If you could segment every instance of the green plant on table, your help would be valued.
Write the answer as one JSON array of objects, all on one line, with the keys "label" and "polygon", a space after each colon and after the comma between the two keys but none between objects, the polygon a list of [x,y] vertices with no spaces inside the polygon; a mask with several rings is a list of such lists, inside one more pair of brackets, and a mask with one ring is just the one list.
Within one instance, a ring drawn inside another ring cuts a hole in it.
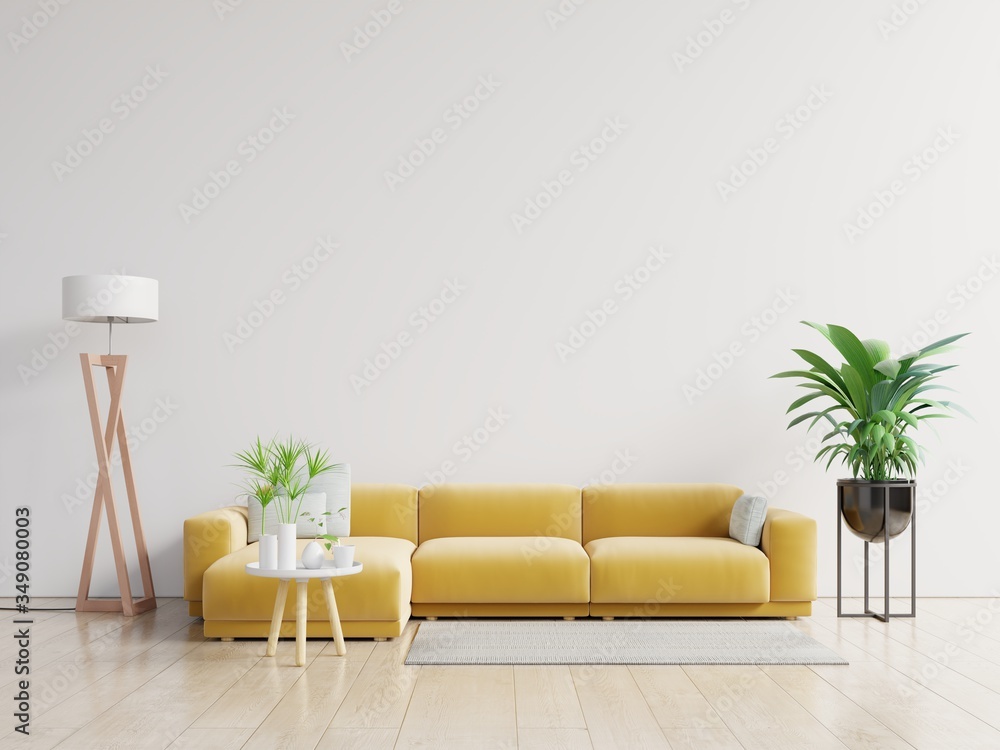
[{"label": "green plant on table", "polygon": [[[313,516],[307,511],[302,513],[302,517],[307,517],[308,521],[316,525],[318,530],[314,537],[314,541],[324,540],[324,546],[328,551],[332,549],[332,546],[340,546],[340,540],[339,536],[323,533],[326,522],[333,514],[329,511],[324,512],[317,517]],[[344,512],[347,507],[343,507],[338,510],[338,515]]]},{"label": "green plant on table", "polygon": [[289,437],[283,441],[273,438],[265,444],[258,436],[250,449],[236,453],[237,466],[245,470],[251,476],[243,486],[262,506],[262,511],[274,501],[279,523],[294,524],[301,513],[301,507],[304,497],[315,478],[340,466],[331,462],[328,451],[316,448],[303,441]]},{"label": "green plant on table", "polygon": [[939,374],[954,367],[922,361],[931,356],[953,350],[952,344],[968,334],[964,333],[951,336],[899,357],[891,357],[888,343],[875,339],[861,340],[847,328],[802,321],[820,332],[846,360],[837,367],[811,351],[800,349],[792,350],[811,367],[807,370],[792,370],[774,374],[773,378],[798,378],[798,387],[810,391],[789,405],[786,414],[824,397],[828,399],[826,408],[801,413],[788,424],[788,429],[811,418],[810,429],[824,419],[833,429],[821,438],[824,444],[813,460],[827,457],[826,469],[839,457],[855,476],[870,481],[882,481],[913,476],[925,452],[908,431],[915,431],[923,420],[952,417],[954,412],[969,414],[955,402],[931,399],[927,393],[933,389],[953,390],[936,382]]},{"label": "green plant on table", "polygon": [[266,523],[266,509],[276,497],[275,477],[271,469],[270,450],[270,443],[265,445],[258,436],[249,449],[236,453],[237,466],[244,469],[250,475],[241,486],[247,493],[248,498],[257,501],[261,506],[262,511],[261,520],[261,535],[265,535]]}]

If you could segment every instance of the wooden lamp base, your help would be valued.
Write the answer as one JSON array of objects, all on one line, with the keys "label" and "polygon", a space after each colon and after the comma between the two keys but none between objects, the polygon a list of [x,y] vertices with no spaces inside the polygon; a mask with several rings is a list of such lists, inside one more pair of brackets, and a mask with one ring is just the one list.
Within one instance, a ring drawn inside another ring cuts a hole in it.
[{"label": "wooden lamp base", "polygon": [[[121,408],[121,400],[127,361],[126,355],[104,355],[80,354],[98,464],[98,477],[76,606],[77,611],[121,612],[127,616],[133,616],[157,608],[147,548],[138,506],[125,426]],[[143,597],[134,597],[131,591],[123,544],[112,487],[110,454],[117,436],[143,588]],[[121,599],[91,599],[89,595],[103,506],[106,510]],[[93,367],[103,367],[106,372],[110,394],[110,403],[106,425],[102,427],[93,372]]]}]

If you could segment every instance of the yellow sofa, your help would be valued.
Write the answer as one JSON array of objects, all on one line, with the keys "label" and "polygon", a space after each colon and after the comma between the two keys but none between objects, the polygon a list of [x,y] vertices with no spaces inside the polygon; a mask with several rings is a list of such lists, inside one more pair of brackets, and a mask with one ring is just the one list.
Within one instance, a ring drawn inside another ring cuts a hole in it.
[{"label": "yellow sofa", "polygon": [[[400,635],[409,618],[412,581],[410,559],[417,543],[417,489],[401,485],[356,484],[352,486],[351,535],[341,541],[356,545],[355,559],[365,564],[361,574],[332,579],[345,637],[394,637]],[[247,544],[247,508],[232,507],[201,514],[184,522],[184,597],[189,603],[189,613],[204,617],[204,635],[211,637],[267,637],[279,581],[246,575],[245,564],[258,560],[258,543]],[[309,583],[307,634],[312,637],[332,637],[324,596],[318,581]],[[282,635],[294,636],[295,596],[287,597]],[[310,540],[299,540],[300,551]]]},{"label": "yellow sofa", "polygon": [[768,509],[760,548],[745,545],[728,537],[731,509],[743,491],[736,487],[722,484],[635,484],[586,487],[583,491],[583,542],[591,563],[591,616],[734,616],[781,617],[809,615],[816,596],[816,521],[794,512]]},{"label": "yellow sofa", "polygon": [[[333,580],[346,637],[393,637],[400,634],[410,615],[459,617],[470,616],[784,617],[809,615],[816,596],[816,525],[813,519],[788,511],[769,508],[759,549],[728,538],[730,514],[741,489],[721,484],[632,484],[578,488],[561,485],[438,485],[417,490],[404,485],[353,485],[352,490],[352,537],[357,559],[366,565],[362,574]],[[222,508],[187,520],[184,525],[184,594],[191,614],[204,616],[207,637],[267,637],[277,581],[247,576],[244,565],[257,559],[257,544],[247,545],[246,508]],[[330,637],[323,596],[318,586],[309,594],[308,635]],[[284,635],[293,634],[294,597],[286,604]]]}]

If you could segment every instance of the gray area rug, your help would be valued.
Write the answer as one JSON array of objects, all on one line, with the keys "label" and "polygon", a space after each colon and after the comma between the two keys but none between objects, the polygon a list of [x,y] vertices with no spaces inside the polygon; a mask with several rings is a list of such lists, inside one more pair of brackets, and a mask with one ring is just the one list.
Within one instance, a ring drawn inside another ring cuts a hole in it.
[{"label": "gray area rug", "polygon": [[579,665],[586,664],[655,665],[847,665],[845,660],[786,621],[746,620],[699,621],[681,620],[575,620],[462,620],[422,621],[405,660],[407,665]]}]

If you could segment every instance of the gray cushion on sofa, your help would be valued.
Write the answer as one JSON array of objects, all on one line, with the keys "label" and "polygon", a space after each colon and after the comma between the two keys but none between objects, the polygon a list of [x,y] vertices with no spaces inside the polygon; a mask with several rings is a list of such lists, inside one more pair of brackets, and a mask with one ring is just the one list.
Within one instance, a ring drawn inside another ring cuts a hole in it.
[{"label": "gray cushion on sofa", "polygon": [[731,515],[729,533],[730,537],[746,545],[759,546],[767,510],[767,498],[760,496],[752,496],[744,493],[735,503]]}]

